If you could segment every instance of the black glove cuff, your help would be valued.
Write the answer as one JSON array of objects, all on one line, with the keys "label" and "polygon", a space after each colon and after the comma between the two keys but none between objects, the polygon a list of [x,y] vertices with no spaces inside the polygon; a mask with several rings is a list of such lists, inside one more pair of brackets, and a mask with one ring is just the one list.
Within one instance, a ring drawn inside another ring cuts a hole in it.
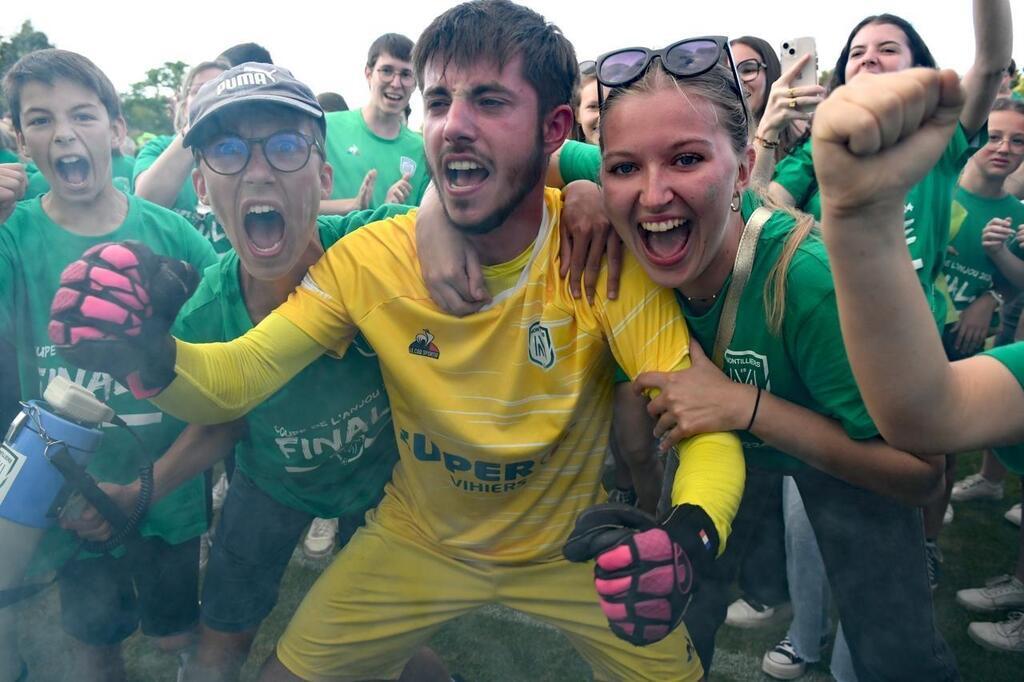
[{"label": "black glove cuff", "polygon": [[719,536],[711,517],[699,506],[691,504],[682,504],[673,508],[661,525],[672,540],[683,548],[690,560],[698,576],[706,575],[718,554]]},{"label": "black glove cuff", "polygon": [[155,342],[151,350],[146,350],[147,362],[138,372],[139,377],[144,387],[154,390],[162,390],[172,383],[176,375],[175,371],[176,357],[176,345],[172,336],[167,335]]}]

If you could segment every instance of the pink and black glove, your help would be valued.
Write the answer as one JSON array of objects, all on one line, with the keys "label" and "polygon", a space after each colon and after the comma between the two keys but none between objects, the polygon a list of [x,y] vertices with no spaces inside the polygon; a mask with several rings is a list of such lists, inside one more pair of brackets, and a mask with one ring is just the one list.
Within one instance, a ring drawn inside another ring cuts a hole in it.
[{"label": "pink and black glove", "polygon": [[680,622],[692,597],[698,577],[709,569],[717,553],[718,535],[711,518],[698,506],[686,504],[675,507],[661,525],[650,515],[634,507],[618,504],[600,504],[585,510],[578,518],[563,551],[565,558],[575,562],[585,562],[596,558],[595,583],[601,607],[608,619],[610,628],[618,637],[638,646],[652,644],[666,637]]},{"label": "pink and black glove", "polygon": [[106,372],[122,380],[137,398],[150,398],[165,388],[174,378],[175,347],[169,331],[179,310],[198,284],[198,275],[188,263],[155,254],[145,244],[135,241],[100,244],[91,248],[64,269],[51,309],[49,337],[66,360],[81,368]]}]

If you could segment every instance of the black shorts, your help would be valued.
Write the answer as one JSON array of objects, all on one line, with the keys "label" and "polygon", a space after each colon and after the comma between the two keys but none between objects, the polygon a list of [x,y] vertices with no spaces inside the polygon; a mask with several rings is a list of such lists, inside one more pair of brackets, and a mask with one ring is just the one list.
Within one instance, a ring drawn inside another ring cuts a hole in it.
[{"label": "black shorts", "polygon": [[156,637],[170,636],[190,630],[198,621],[199,537],[173,546],[158,538],[146,538],[132,545],[128,554],[117,559],[107,555],[95,558],[75,560],[63,570],[58,581],[61,601],[61,619],[64,630],[77,640],[92,646],[112,646],[128,638],[141,625],[144,634]]},{"label": "black shorts", "polygon": [[282,578],[296,546],[314,516],[282,504],[271,497],[241,471],[235,470],[216,529],[202,592],[202,621],[205,626],[220,632],[239,632],[255,630],[276,604]]}]

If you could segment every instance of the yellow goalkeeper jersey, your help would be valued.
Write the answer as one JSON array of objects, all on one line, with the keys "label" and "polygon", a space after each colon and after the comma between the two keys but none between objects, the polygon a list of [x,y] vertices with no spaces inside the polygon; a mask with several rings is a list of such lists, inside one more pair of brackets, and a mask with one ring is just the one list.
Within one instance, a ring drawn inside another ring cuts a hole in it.
[{"label": "yellow goalkeeper jersey", "polygon": [[[337,242],[311,270],[295,293],[276,311],[331,352],[341,355],[360,331],[378,353],[399,439],[400,460],[380,513],[403,520],[407,531],[437,543],[459,558],[515,563],[556,558],[579,512],[597,501],[612,408],[613,356],[631,377],[648,370],[672,370],[688,366],[688,334],[672,291],[651,283],[636,261],[626,256],[618,300],[574,300],[558,272],[560,193],[548,189],[542,224],[528,261],[515,286],[494,296],[493,303],[478,313],[461,319],[442,313],[431,300],[417,266],[414,213],[365,227]],[[717,434],[693,439],[683,447],[699,447],[703,437],[708,447],[729,452],[701,476],[694,476],[692,500],[675,498],[703,505],[714,520],[724,541],[743,486],[742,456],[733,437]]]}]

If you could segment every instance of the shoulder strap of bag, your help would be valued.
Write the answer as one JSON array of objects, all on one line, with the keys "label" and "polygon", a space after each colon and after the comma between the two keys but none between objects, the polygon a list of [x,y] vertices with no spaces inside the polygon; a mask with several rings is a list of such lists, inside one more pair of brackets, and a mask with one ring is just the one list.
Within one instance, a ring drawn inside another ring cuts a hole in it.
[{"label": "shoulder strap of bag", "polygon": [[760,234],[764,225],[772,215],[772,210],[762,206],[754,210],[743,229],[732,272],[732,280],[724,301],[715,341],[712,359],[720,369],[724,367],[724,352],[734,333],[739,302],[750,276]]}]

